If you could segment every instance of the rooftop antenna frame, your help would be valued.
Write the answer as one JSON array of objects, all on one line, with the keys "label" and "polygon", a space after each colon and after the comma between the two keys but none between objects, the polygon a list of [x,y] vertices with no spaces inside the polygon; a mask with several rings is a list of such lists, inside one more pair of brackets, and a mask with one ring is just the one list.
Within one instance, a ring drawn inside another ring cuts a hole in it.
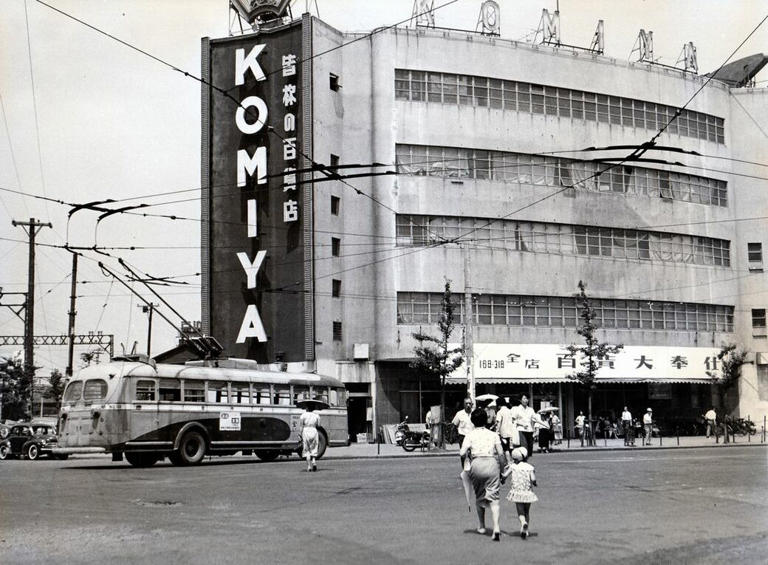
[{"label": "rooftop antenna frame", "polygon": [[413,4],[411,17],[415,28],[421,27],[435,28],[434,4],[434,0],[414,0]]},{"label": "rooftop antenna frame", "polygon": [[692,41],[688,43],[684,44],[681,53],[676,62],[675,66],[679,65],[682,61],[685,72],[690,72],[694,74],[698,74],[697,51]]},{"label": "rooftop antenna frame", "polygon": [[[292,20],[293,16],[290,4],[292,0],[229,0],[229,36],[240,35],[253,32],[257,33],[263,27],[267,26],[278,25],[288,18]],[[244,27],[244,25],[251,28],[249,32]]]},{"label": "rooftop antenna frame", "polygon": [[494,0],[485,0],[481,5],[477,23],[476,24],[475,31],[484,35],[495,36],[500,36],[500,8],[498,3]]},{"label": "rooftop antenna frame", "polygon": [[588,48],[562,43],[561,38],[561,32],[559,2],[558,7],[551,16],[547,9],[543,9],[541,18],[539,24],[532,41],[535,45],[540,34],[542,39],[537,44],[552,46],[556,48],[564,47],[575,50],[583,51],[599,55],[604,54],[604,23],[602,19],[598,21],[597,27],[590,45]]}]

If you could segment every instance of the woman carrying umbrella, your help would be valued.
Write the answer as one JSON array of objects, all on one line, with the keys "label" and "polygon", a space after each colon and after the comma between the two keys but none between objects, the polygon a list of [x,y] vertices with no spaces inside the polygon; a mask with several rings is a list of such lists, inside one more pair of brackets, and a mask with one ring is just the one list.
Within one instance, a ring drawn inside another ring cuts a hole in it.
[{"label": "woman carrying umbrella", "polygon": [[461,457],[468,454],[471,461],[469,471],[461,473],[463,479],[468,477],[474,490],[476,498],[476,509],[479,522],[478,533],[485,534],[485,509],[490,507],[493,524],[492,540],[500,541],[499,514],[500,468],[506,463],[504,453],[498,435],[485,427],[487,423],[487,413],[483,408],[473,410],[471,420],[475,427],[465,438],[460,450]]},{"label": "woman carrying umbrella", "polygon": [[328,406],[324,402],[317,400],[305,400],[297,402],[297,405],[305,409],[299,419],[299,431],[302,442],[302,451],[307,462],[307,471],[317,471],[316,460],[318,453],[319,438],[318,429],[320,421],[320,417],[315,411],[315,409],[321,409]]}]

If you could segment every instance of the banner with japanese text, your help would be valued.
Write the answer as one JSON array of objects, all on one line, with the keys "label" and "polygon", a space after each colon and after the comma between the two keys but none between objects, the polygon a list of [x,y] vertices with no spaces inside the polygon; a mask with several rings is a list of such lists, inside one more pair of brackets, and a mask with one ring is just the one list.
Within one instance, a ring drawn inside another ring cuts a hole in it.
[{"label": "banner with japanese text", "polygon": [[[598,360],[599,369],[596,378],[597,382],[652,382],[659,383],[690,382],[707,383],[712,382],[713,376],[720,377],[721,361],[716,358],[720,348],[643,346],[626,346],[617,353]],[[570,354],[565,345],[551,344],[491,344],[475,343],[473,350],[473,365],[476,382],[569,382],[569,376],[581,369],[579,356]],[[447,380],[454,383],[467,382],[466,367],[462,367]]]},{"label": "banner with japanese text", "polygon": [[207,313],[211,334],[224,345],[226,355],[253,359],[263,363],[305,361],[305,252],[302,191],[297,182],[296,169],[300,167],[303,153],[302,98],[305,94],[302,70],[302,21],[244,36],[209,41],[205,54],[210,60],[206,80],[212,85],[204,95],[203,114],[204,147],[209,147],[207,158],[207,183],[208,242],[204,251],[209,283]]}]

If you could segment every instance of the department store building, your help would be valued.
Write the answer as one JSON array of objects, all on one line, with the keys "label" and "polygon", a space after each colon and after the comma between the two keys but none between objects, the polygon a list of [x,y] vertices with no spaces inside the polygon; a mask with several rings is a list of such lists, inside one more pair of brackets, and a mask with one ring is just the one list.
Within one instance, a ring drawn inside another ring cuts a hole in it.
[{"label": "department store building", "polygon": [[[238,37],[203,41],[204,74],[217,88],[203,87],[203,329],[220,339],[231,356],[249,357],[281,370],[308,369],[343,379],[350,394],[350,433],[354,435],[403,420],[422,421],[427,408],[439,402],[440,384],[411,371],[416,331],[436,332],[444,284],[449,280],[458,307],[457,344],[470,332],[476,394],[532,395],[534,407],[558,405],[567,423],[586,406],[586,393],[568,378],[574,367],[563,347],[582,343],[575,292],[581,279],[597,313],[599,340],[625,346],[601,368],[593,412],[617,417],[625,404],[639,416],[649,405],[660,419],[695,418],[716,402],[733,414],[757,418],[768,412],[768,348],[765,313],[768,287],[762,264],[766,219],[768,184],[763,166],[768,146],[760,126],[768,117],[768,90],[709,81],[702,75],[561,47],[523,43],[470,32],[422,28],[385,30],[339,48],[360,35],[341,32],[312,16],[289,24]],[[720,369],[717,355],[724,344],[736,344],[748,352],[741,379],[724,397],[714,383]],[[467,393],[466,367],[449,379],[447,417],[451,417]],[[621,161],[660,130],[692,98],[639,161]],[[465,293],[471,296],[472,324],[467,324]],[[254,111],[240,116],[231,98]]]}]

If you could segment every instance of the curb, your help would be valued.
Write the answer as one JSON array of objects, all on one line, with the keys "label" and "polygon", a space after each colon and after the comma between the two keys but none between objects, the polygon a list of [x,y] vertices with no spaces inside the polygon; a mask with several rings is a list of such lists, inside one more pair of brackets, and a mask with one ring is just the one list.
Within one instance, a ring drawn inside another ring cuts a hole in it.
[{"label": "curb", "polygon": [[[662,450],[684,450],[718,448],[755,447],[768,447],[768,444],[758,443],[731,443],[727,444],[700,445],[678,446],[640,446],[635,448],[615,447],[582,447],[551,451],[550,453],[561,454],[592,452],[624,452],[640,452]],[[417,457],[421,458],[454,457],[458,455],[458,451],[446,451],[442,452],[407,453],[399,454],[394,453],[382,454],[350,454],[338,455],[328,454],[322,459],[327,460],[347,460],[368,459],[372,460],[383,459],[396,459]]]}]

